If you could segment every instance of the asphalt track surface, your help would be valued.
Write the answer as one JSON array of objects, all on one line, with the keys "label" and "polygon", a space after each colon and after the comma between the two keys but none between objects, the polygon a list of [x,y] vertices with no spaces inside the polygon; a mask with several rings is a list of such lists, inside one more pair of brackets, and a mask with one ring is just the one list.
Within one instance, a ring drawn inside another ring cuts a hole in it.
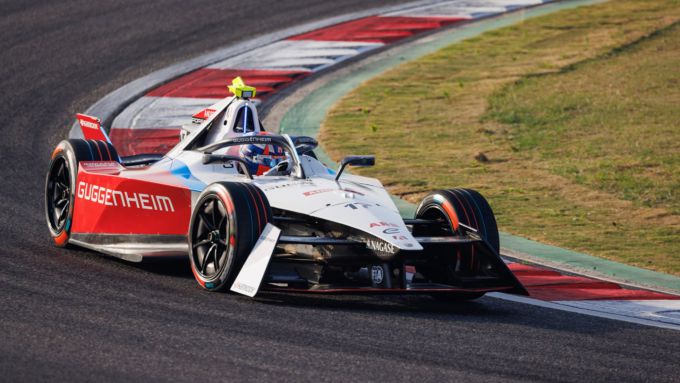
[{"label": "asphalt track surface", "polygon": [[182,1],[15,1],[0,1],[0,175],[0,239],[0,381],[348,381],[594,381],[659,382],[680,380],[680,333],[486,298],[467,304],[442,304],[425,297],[303,296],[267,294],[255,301],[235,295],[206,293],[197,287],[185,260],[132,264],[77,249],[54,249],[43,216],[43,182],[51,149],[67,134],[74,115],[117,87],[152,71],[220,46],[303,22],[384,4],[392,1],[310,0],[240,2]]}]

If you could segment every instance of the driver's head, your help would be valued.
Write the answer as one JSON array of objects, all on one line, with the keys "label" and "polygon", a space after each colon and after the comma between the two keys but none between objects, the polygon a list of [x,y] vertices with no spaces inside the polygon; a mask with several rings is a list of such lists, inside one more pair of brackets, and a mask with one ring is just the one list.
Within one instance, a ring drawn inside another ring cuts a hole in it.
[{"label": "driver's head", "polygon": [[[241,146],[240,151],[240,156],[247,162],[251,174],[256,175],[261,175],[269,170],[281,162],[286,160],[286,156],[283,148],[273,145],[250,144]],[[257,133],[251,133],[244,136],[255,135]],[[266,132],[261,132],[260,135],[266,135]]]}]

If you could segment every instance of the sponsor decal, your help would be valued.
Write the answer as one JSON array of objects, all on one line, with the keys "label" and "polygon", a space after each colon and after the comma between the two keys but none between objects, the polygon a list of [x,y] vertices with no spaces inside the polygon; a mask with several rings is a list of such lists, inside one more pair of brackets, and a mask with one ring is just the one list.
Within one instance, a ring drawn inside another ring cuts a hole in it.
[{"label": "sponsor decal", "polygon": [[82,132],[85,139],[89,139],[109,141],[107,137],[100,129],[101,124],[98,118],[78,113],[75,118],[80,126]]},{"label": "sponsor decal", "polygon": [[371,270],[371,274],[372,280],[374,284],[378,285],[382,283],[384,278],[384,272],[382,267],[380,266],[372,266]]},{"label": "sponsor decal", "polygon": [[118,162],[112,161],[82,161],[78,163],[83,166],[85,168],[91,169],[104,168],[109,168],[113,167],[118,168],[119,164]]},{"label": "sponsor decal", "polygon": [[366,243],[366,248],[374,251],[382,253],[395,254],[396,252],[394,245],[383,241],[370,239]]},{"label": "sponsor decal", "polygon": [[208,118],[212,116],[216,111],[217,110],[213,109],[207,108],[209,109],[205,109],[202,114],[203,118],[207,119]]},{"label": "sponsor decal", "polygon": [[97,172],[106,171],[113,171],[118,172],[121,170],[121,166],[118,162],[112,161],[83,161],[78,164],[86,171],[99,171]]},{"label": "sponsor decal", "polygon": [[216,111],[217,110],[208,108],[201,111],[193,115],[192,116],[192,122],[198,124],[202,123],[205,120],[212,116]]},{"label": "sponsor decal", "polygon": [[335,189],[326,188],[328,189],[320,189],[309,191],[303,193],[304,196],[310,196],[318,194],[320,194],[328,192],[331,192]]},{"label": "sponsor decal", "polygon": [[272,142],[272,138],[264,136],[249,136],[247,137],[238,137],[233,139],[232,141],[236,143],[255,143]]},{"label": "sponsor decal", "polygon": [[[371,223],[369,224],[369,228],[380,227],[386,227],[395,228],[399,228],[400,226],[396,224],[387,222],[378,222],[376,223]],[[392,233],[387,233],[390,234]]]},{"label": "sponsor decal", "polygon": [[90,121],[83,119],[79,119],[79,124],[83,127],[91,129],[99,129],[99,124],[95,122]]},{"label": "sponsor decal", "polygon": [[400,228],[391,227],[383,230],[383,233],[386,234],[397,234],[401,232]]},{"label": "sponsor decal", "polygon": [[175,208],[171,198],[167,196],[143,193],[131,192],[110,189],[101,186],[80,181],[77,188],[77,198],[93,202],[101,205],[149,210],[165,212],[174,212]]},{"label": "sponsor decal", "polygon": [[[375,205],[373,205],[368,203],[358,203],[354,202],[356,203],[350,203],[343,206],[346,208],[350,208],[353,210],[357,210],[360,208],[362,208],[367,209]],[[380,206],[376,204],[375,206]]]},{"label": "sponsor decal", "polygon": [[256,291],[256,288],[252,286],[246,284],[242,282],[236,281],[236,283],[234,283],[233,288],[240,290],[241,290],[248,293],[252,293]]},{"label": "sponsor decal", "polygon": [[304,179],[306,180],[302,180],[281,184],[276,184],[262,189],[265,191],[268,191],[278,189],[307,184],[312,184],[314,180],[308,179]]}]

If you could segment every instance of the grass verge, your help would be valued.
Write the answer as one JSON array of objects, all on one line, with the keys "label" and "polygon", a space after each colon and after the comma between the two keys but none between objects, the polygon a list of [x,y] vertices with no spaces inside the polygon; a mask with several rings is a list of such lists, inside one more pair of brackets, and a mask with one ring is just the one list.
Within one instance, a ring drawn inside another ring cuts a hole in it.
[{"label": "grass verge", "polygon": [[379,177],[392,192],[416,203],[428,190],[458,186],[474,187],[487,196],[494,208],[502,230],[528,238],[651,269],[680,275],[680,69],[680,2],[676,0],[620,0],[548,15],[481,35],[396,68],[353,91],[331,110],[321,129],[321,142],[334,160],[344,153],[376,153],[378,165],[359,173]]}]

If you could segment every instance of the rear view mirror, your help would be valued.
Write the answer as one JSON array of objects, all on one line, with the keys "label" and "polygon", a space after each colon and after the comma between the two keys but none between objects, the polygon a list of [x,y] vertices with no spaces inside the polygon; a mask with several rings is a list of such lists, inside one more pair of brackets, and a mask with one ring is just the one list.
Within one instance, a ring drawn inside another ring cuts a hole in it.
[{"label": "rear view mirror", "polygon": [[375,166],[375,156],[347,156],[341,160],[341,165],[338,171],[335,179],[338,180],[347,165],[352,166],[362,167]]}]

